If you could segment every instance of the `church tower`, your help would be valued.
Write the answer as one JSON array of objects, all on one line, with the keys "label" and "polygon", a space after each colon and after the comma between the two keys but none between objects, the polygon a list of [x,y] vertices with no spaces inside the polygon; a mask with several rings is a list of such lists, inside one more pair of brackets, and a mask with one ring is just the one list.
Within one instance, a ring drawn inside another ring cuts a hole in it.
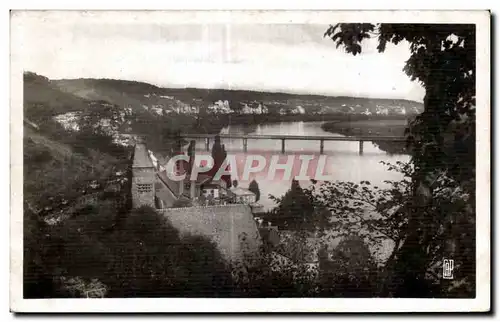
[{"label": "church tower", "polygon": [[132,206],[135,208],[146,205],[155,208],[155,191],[154,187],[155,179],[155,169],[153,163],[150,158],[145,143],[141,140],[137,140],[134,150],[134,155],[132,167]]}]

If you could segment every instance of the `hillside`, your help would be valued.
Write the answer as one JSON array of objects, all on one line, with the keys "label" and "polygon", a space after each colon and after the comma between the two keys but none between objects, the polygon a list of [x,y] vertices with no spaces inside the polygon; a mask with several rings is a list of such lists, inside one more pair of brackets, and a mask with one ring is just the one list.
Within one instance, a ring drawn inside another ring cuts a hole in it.
[{"label": "hillside", "polygon": [[50,214],[55,211],[71,206],[71,203],[87,193],[91,193],[94,189],[88,187],[95,185],[105,185],[116,172],[115,159],[107,155],[92,151],[86,155],[78,154],[70,145],[52,139],[37,132],[28,126],[24,126],[24,199],[37,213]]},{"label": "hillside", "polygon": [[88,105],[87,101],[81,98],[62,91],[47,78],[33,73],[28,72],[24,74],[24,89],[23,93],[24,97],[24,114],[28,116],[31,119],[42,119],[46,117],[68,112],[80,110],[84,109]]},{"label": "hillside", "polygon": [[47,216],[68,208],[81,197],[104,188],[120,179],[115,173],[125,173],[127,168],[126,160],[128,155],[127,150],[112,143],[110,139],[91,123],[96,119],[89,118],[80,124],[80,131],[73,131],[66,129],[54,119],[54,116],[70,112],[90,112],[96,109],[102,111],[102,106],[98,106],[92,102],[62,91],[56,87],[45,77],[31,73],[24,73],[24,135],[23,139],[24,171],[24,200],[34,212],[42,216]]},{"label": "hillside", "polygon": [[[412,113],[420,113],[423,109],[423,104],[417,102],[399,99],[382,99],[347,97],[343,96],[337,97],[314,95],[262,92],[241,90],[183,88],[163,88],[153,85],[139,82],[107,79],[65,79],[51,81],[62,91],[73,94],[85,99],[102,100],[125,107],[140,108],[160,108],[166,111],[172,110],[180,105],[207,106],[219,100],[223,101],[227,100],[233,110],[238,110],[240,103],[261,102],[271,110],[283,108],[292,110],[298,106],[302,106],[306,113],[321,113],[325,114],[339,112],[348,107],[353,107],[353,113],[361,113],[370,110],[375,110],[377,106],[382,107],[412,109]],[[414,107],[419,112],[414,111]]]}]

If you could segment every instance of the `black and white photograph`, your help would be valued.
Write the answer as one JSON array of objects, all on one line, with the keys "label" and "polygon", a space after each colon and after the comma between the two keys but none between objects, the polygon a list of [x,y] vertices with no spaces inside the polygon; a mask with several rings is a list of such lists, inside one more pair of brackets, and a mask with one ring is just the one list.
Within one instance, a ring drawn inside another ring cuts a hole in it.
[{"label": "black and white photograph", "polygon": [[[26,312],[79,311],[137,312],[142,311],[319,311],[318,304],[325,311],[489,311],[490,305],[490,13],[486,11],[436,12],[169,11],[12,11],[11,19],[11,311]],[[277,300],[271,309],[252,305]],[[250,301],[233,307],[229,299]]]}]

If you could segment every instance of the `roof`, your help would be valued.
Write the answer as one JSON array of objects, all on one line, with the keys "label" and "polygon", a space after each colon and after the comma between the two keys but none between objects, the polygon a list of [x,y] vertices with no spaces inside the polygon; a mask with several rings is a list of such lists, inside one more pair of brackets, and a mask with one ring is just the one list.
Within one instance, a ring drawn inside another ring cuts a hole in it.
[{"label": "roof", "polygon": [[153,167],[153,164],[149,156],[149,154],[145,144],[143,143],[138,143],[135,145],[134,154],[133,167]]},{"label": "roof", "polygon": [[233,193],[233,194],[241,196],[244,195],[253,195],[255,194],[251,191],[247,189],[239,187],[234,187],[229,190]]},{"label": "roof", "polygon": [[225,188],[226,184],[224,180],[213,180],[213,179],[207,182],[202,184],[203,186],[208,187],[218,187]]},{"label": "roof", "polygon": [[168,177],[166,170],[163,171],[160,171],[156,174],[158,174],[158,178],[163,182],[176,197],[178,197],[179,193],[179,189],[180,187],[181,181],[175,181]]},{"label": "roof", "polygon": [[170,208],[160,210],[180,232],[182,234],[188,234],[199,235],[207,237],[214,241],[225,259],[229,261],[238,261],[243,259],[244,254],[251,254],[257,252],[261,244],[260,236],[254,219],[250,209],[247,205],[224,205],[200,207]]},{"label": "roof", "polygon": [[[199,174],[196,178],[196,184],[201,185],[208,183],[212,180],[212,177],[209,175],[203,174]],[[188,175],[187,178],[190,178]]]},{"label": "roof", "polygon": [[162,200],[164,208],[165,207],[172,207],[177,200],[178,198],[177,194],[173,191],[172,191],[171,187],[167,186],[165,182],[163,182],[159,176],[156,177],[155,186],[155,195],[158,199]]}]

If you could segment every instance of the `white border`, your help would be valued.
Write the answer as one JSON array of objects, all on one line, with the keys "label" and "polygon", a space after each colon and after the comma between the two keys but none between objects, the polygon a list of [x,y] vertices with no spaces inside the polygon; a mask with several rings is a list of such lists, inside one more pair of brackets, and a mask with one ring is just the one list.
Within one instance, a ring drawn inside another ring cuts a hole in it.
[{"label": "white border", "polygon": [[[477,297],[473,299],[324,299],[195,299],[101,299],[97,300],[79,299],[22,300],[22,242],[22,186],[22,133],[22,62],[17,60],[17,53],[22,49],[19,45],[18,29],[12,26],[11,33],[11,218],[11,310],[19,312],[175,312],[179,311],[200,312],[406,312],[428,312],[485,311],[490,308],[490,188],[490,91],[490,28],[489,13],[484,11],[467,12],[463,11],[438,12],[434,11],[344,11],[340,12],[324,11],[291,11],[269,12],[264,11],[246,12],[237,11],[197,12],[109,12],[94,12],[90,19],[101,19],[105,13],[108,20],[116,19],[132,23],[138,19],[145,19],[149,21],[194,22],[245,23],[311,23],[354,22],[433,23],[477,23],[477,152],[477,190],[482,192],[477,194],[477,232],[476,236],[477,264]],[[79,12],[65,12],[65,19],[71,21],[71,15],[79,15]]]}]

